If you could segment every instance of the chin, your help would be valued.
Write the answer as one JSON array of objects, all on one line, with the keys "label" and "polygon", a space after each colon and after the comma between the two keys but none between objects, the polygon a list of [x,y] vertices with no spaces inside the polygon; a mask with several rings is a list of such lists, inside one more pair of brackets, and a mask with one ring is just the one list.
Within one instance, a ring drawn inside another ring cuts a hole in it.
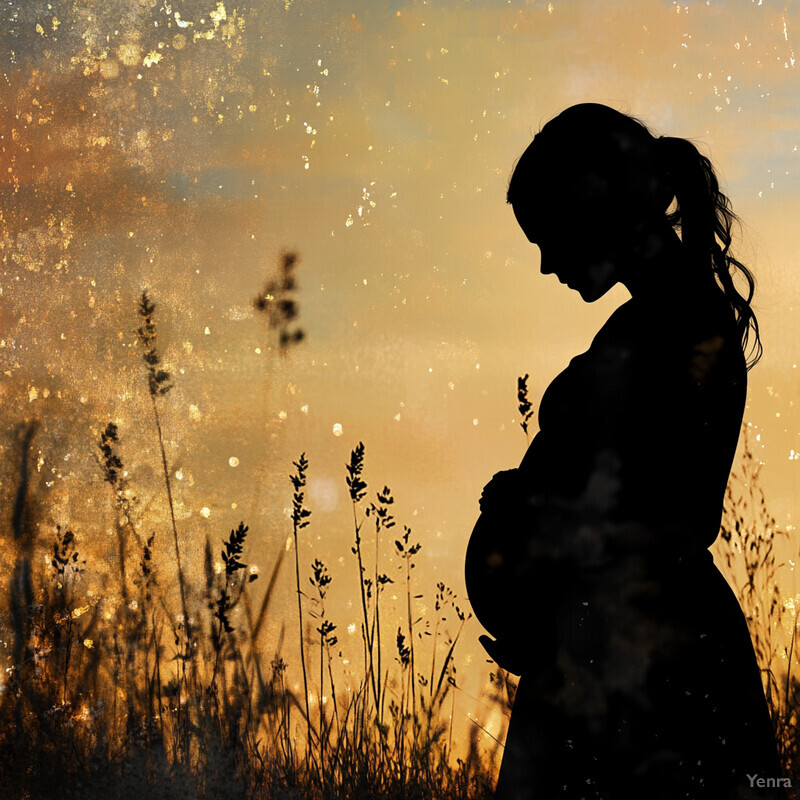
[{"label": "chin", "polygon": [[582,299],[587,303],[591,303],[595,302],[606,294],[611,287],[606,286],[602,287],[593,286],[589,287],[583,286],[573,287],[574,291],[578,292]]},{"label": "chin", "polygon": [[578,291],[584,301],[588,303],[593,303],[609,292],[618,282],[619,268],[616,266],[617,262],[609,257],[600,260],[590,265],[580,277],[573,288]]}]

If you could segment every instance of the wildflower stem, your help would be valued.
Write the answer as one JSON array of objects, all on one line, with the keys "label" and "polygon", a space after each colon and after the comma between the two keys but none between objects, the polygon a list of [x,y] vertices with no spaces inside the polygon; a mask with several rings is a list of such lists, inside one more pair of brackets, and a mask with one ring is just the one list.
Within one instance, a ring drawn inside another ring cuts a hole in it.
[{"label": "wildflower stem", "polygon": [[303,452],[298,461],[293,463],[297,470],[296,474],[290,477],[295,490],[293,498],[293,511],[292,515],[295,558],[300,648],[301,664],[303,676],[304,702],[306,717],[307,746],[305,755],[306,769],[308,771],[312,745],[311,734],[311,722],[308,692],[308,683],[305,656],[302,597],[303,593],[300,587],[299,544],[299,531],[309,524],[307,518],[311,513],[303,507],[304,495],[303,489],[306,484],[306,472],[308,463]]},{"label": "wildflower stem", "polygon": [[379,610],[381,589],[381,585],[378,567],[379,555],[379,545],[380,539],[379,535],[381,527],[380,518],[376,516],[375,551],[375,602],[373,618],[373,636],[372,641],[376,642],[377,660],[376,705],[378,713],[379,730],[383,730],[383,702],[381,680],[381,649],[380,616]]},{"label": "wildflower stem", "polygon": [[304,702],[306,714],[307,730],[307,739],[306,766],[308,769],[308,760],[311,747],[310,714],[310,710],[308,696],[308,689],[307,672],[305,660],[304,635],[302,607],[302,592],[299,586],[299,560],[297,557],[297,536],[295,532],[296,574],[300,645],[301,665],[303,676],[304,698]]},{"label": "wildflower stem", "polygon": [[173,532],[181,607],[187,639],[187,648],[191,651],[191,632],[186,598],[185,583],[181,560],[181,555],[174,508],[169,471],[165,449],[162,428],[155,395],[152,391],[150,395],[157,432],[170,514],[171,526]]},{"label": "wildflower stem", "polygon": [[416,700],[415,679],[415,657],[413,621],[411,598],[411,566],[410,557],[406,555],[407,601],[407,613],[409,633],[410,664],[411,674],[411,709],[412,731],[412,744],[414,749],[416,748],[417,732]]},{"label": "wildflower stem", "polygon": [[368,699],[368,687],[371,682],[373,689],[373,697],[377,705],[377,691],[375,683],[373,659],[373,644],[370,634],[366,592],[364,584],[364,570],[360,536],[361,526],[357,521],[356,501],[353,500],[353,516],[355,532],[355,547],[359,571],[359,581],[364,622],[363,627],[365,646],[365,667],[367,683],[367,689],[364,700],[364,709],[366,710]]}]

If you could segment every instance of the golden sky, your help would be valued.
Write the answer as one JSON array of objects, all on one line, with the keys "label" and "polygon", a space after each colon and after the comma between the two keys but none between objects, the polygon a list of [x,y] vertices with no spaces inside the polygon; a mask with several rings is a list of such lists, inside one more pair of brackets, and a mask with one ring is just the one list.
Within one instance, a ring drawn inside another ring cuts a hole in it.
[{"label": "golden sky", "polygon": [[[0,193],[0,398],[4,411],[2,490],[14,491],[13,426],[37,417],[42,523],[70,521],[79,537],[94,540],[112,530],[112,508],[95,459],[98,434],[110,419],[119,422],[123,452],[141,503],[142,528],[164,526],[165,497],[136,330],[136,298],[146,286],[157,304],[160,348],[175,385],[161,406],[186,558],[198,564],[205,536],[220,540],[242,517],[251,526],[252,557],[265,571],[288,535],[291,461],[305,450],[310,462],[309,501],[313,517],[302,559],[324,558],[341,590],[342,629],[354,576],[351,519],[343,466],[356,442],[366,443],[366,480],[374,490],[389,484],[396,498],[395,514],[423,544],[417,578],[430,603],[438,579],[463,596],[463,556],[481,489],[495,471],[517,465],[526,445],[516,414],[516,377],[528,372],[534,408],[549,382],[590,339],[627,293],[620,286],[592,306],[538,269],[538,252],[517,228],[504,196],[512,165],[542,124],[573,102],[600,101],[640,117],[658,133],[693,138],[711,157],[745,227],[738,253],[758,277],[755,310],[762,328],[764,359],[750,374],[748,410],[770,508],[783,526],[798,518],[800,425],[796,406],[800,335],[794,236],[799,205],[800,107],[794,43],[800,20],[797,3],[753,0],[678,3],[657,1],[401,2],[154,0],[10,1],[0,10]],[[284,359],[270,350],[270,335],[251,304],[286,248],[298,250],[300,320],[308,338]],[[463,648],[482,681],[489,668],[471,643]]]}]

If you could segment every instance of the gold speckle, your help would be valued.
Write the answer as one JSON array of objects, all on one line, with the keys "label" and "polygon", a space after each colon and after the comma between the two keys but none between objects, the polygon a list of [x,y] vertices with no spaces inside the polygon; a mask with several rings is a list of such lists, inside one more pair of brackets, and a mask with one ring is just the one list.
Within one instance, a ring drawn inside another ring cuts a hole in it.
[{"label": "gold speckle", "polygon": [[141,46],[134,42],[128,42],[120,45],[117,52],[119,60],[126,66],[135,66],[140,62]]},{"label": "gold speckle", "polygon": [[219,27],[220,23],[228,19],[224,3],[218,1],[216,9],[211,11],[209,15],[214,25],[215,29]]}]

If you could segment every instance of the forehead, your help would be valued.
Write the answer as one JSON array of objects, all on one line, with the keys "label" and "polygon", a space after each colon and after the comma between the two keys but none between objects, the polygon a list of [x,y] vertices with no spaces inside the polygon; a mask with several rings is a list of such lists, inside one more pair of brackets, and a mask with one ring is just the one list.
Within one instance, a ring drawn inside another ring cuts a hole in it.
[{"label": "forehead", "polygon": [[530,211],[530,209],[522,209],[518,206],[512,206],[516,220],[520,227],[531,242],[537,241],[539,237],[539,233],[541,225]]},{"label": "forehead", "polygon": [[548,203],[548,198],[544,198],[544,202],[538,202],[522,204],[518,203],[512,206],[517,223],[531,242],[538,243],[544,238],[551,238],[559,235],[575,226],[580,226],[580,222],[572,219],[576,216],[574,210],[553,196]]}]

